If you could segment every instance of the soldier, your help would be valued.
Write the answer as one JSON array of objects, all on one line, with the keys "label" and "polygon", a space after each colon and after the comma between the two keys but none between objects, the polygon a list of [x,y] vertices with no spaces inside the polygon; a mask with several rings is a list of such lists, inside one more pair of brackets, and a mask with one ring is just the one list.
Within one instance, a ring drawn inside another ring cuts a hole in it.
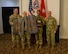
[{"label": "soldier", "polygon": [[52,14],[51,11],[48,11],[48,16],[49,17],[45,18],[46,28],[46,33],[48,46],[46,47],[49,47],[51,45],[53,48],[55,44],[55,35],[57,28],[57,22],[55,18],[50,15]]},{"label": "soldier", "polygon": [[42,35],[43,31],[44,20],[42,16],[40,14],[40,10],[37,10],[37,14],[36,18],[38,30],[38,32],[35,36],[36,40],[36,48],[39,48],[37,47],[41,48],[43,43],[43,39]]},{"label": "soldier", "polygon": [[29,13],[28,17],[26,12],[25,12],[22,14],[24,15],[23,19],[24,17],[25,27],[25,34],[24,38],[25,36],[27,40],[25,41],[28,43],[26,43],[30,49],[30,45],[31,43],[30,42],[31,34],[34,34],[38,32],[36,21],[36,17],[30,13]]},{"label": "soldier", "polygon": [[20,18],[21,19],[23,17],[18,14],[18,9],[16,7],[13,11],[13,13],[9,18],[9,23],[11,26],[12,39],[12,44],[13,42],[12,48],[17,47],[15,46],[20,47],[19,44],[20,35],[22,38],[21,33],[21,25],[20,27],[21,23],[19,22],[22,22],[18,19]]},{"label": "soldier", "polygon": [[28,28],[27,30],[27,20],[28,16],[27,18],[27,12],[25,10],[23,13],[24,17],[23,15],[24,23],[24,37],[23,35],[24,40],[23,43],[25,48],[26,43],[28,46],[29,49],[30,47],[30,42],[31,34],[27,32]]}]

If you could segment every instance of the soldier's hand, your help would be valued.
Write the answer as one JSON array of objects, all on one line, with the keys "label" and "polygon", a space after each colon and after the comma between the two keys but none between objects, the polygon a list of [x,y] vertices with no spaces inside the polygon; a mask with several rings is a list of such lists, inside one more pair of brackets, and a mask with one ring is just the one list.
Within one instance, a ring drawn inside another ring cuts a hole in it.
[{"label": "soldier's hand", "polygon": [[56,31],[53,32],[56,33]]},{"label": "soldier's hand", "polygon": [[13,25],[12,21],[10,24]]}]

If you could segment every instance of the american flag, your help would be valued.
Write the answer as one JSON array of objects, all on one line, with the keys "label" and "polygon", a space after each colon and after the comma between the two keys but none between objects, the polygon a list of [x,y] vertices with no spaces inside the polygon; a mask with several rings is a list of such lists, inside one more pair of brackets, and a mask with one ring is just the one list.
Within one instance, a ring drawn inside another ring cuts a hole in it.
[{"label": "american flag", "polygon": [[32,10],[33,12],[32,4],[32,0],[30,0],[29,3],[29,10],[30,14]]}]

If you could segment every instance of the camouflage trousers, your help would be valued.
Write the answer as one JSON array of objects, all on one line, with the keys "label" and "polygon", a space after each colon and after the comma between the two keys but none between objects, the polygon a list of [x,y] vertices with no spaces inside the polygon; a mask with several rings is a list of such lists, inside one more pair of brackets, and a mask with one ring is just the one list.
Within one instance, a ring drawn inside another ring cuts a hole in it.
[{"label": "camouflage trousers", "polygon": [[39,45],[37,44],[42,45],[43,43],[43,36],[42,38],[43,28],[42,27],[38,27],[38,33],[35,34],[36,41],[36,45]]},{"label": "camouflage trousers", "polygon": [[23,45],[27,45],[25,44],[30,45],[30,40],[31,36],[28,32],[24,32],[23,39],[24,41],[22,43]]},{"label": "camouflage trousers", "polygon": [[12,35],[12,41],[13,45],[19,45],[20,43],[20,36],[13,34]]},{"label": "camouflage trousers", "polygon": [[21,45],[27,45],[25,44],[30,45],[30,41],[31,35],[29,33],[25,32],[25,34],[21,36],[17,35],[12,35],[12,41],[14,45],[18,45],[17,44],[19,45],[21,42]]},{"label": "camouflage trousers", "polygon": [[46,30],[47,41],[48,45],[52,45],[53,47],[55,44],[55,35],[54,30]]}]

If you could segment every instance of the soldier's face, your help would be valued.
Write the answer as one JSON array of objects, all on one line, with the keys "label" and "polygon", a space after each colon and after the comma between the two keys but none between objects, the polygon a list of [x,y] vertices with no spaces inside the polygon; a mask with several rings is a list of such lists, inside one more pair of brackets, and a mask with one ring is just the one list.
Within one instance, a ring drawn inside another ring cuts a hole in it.
[{"label": "soldier's face", "polygon": [[18,9],[14,9],[14,14],[18,14]]},{"label": "soldier's face", "polygon": [[37,11],[37,15],[41,14],[39,13],[41,12]]},{"label": "soldier's face", "polygon": [[51,16],[51,11],[48,11],[48,17]]},{"label": "soldier's face", "polygon": [[25,16],[27,16],[27,13],[25,12],[22,14]]}]

